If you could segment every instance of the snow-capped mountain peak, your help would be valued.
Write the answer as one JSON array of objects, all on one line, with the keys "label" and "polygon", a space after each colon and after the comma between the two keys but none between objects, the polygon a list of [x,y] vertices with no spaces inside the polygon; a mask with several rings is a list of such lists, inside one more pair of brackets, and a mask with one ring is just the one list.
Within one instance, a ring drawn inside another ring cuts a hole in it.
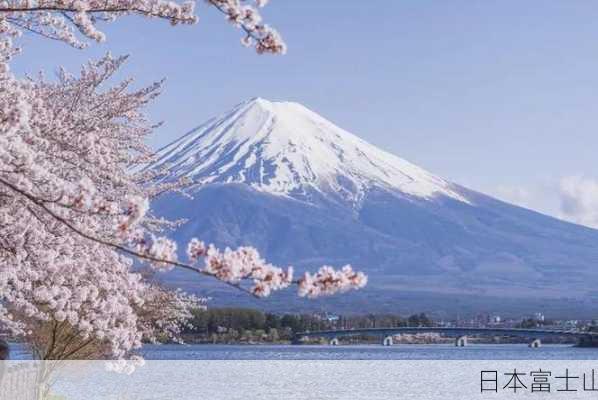
[{"label": "snow-capped mountain peak", "polygon": [[295,197],[314,191],[326,194],[333,193],[356,204],[373,187],[382,188],[421,198],[429,199],[439,195],[445,195],[461,201],[468,202],[450,183],[390,153],[383,151],[339,127],[300,104],[293,102],[273,102],[260,98],[254,98],[236,106],[230,111],[208,121],[160,150],[157,159],[151,168],[167,168],[170,180],[185,176],[202,183],[244,183],[258,190],[277,195]]},{"label": "snow-capped mountain peak", "polygon": [[[162,149],[154,166],[167,171],[166,180],[187,177],[197,182],[219,183],[188,188],[189,197],[166,193],[152,201],[152,211],[155,216],[173,220],[187,220],[171,236],[181,245],[196,237],[221,248],[249,245],[256,247],[267,260],[278,265],[294,265],[299,273],[320,265],[355,265],[369,273],[369,284],[365,290],[328,304],[341,312],[350,312],[357,305],[365,311],[391,311],[403,306],[406,312],[423,304],[443,312],[453,312],[456,298],[461,310],[499,309],[508,312],[528,312],[550,304],[568,315],[569,310],[587,309],[587,316],[596,310],[587,300],[595,295],[598,231],[567,223],[511,205],[446,181],[400,158],[376,148],[297,103],[252,99],[209,121]],[[204,296],[222,293],[220,287],[209,287],[182,272],[170,281]],[[307,303],[288,298],[263,305],[281,311],[306,311]],[[220,306],[247,306],[243,296],[215,296],[231,301]]]}]

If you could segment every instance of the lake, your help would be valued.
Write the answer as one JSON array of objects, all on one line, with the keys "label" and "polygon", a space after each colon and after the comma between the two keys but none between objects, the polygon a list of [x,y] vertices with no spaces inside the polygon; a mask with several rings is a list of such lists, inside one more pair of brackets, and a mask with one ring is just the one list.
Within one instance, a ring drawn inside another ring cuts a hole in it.
[{"label": "lake", "polygon": [[392,346],[370,345],[327,346],[315,345],[169,345],[145,346],[142,353],[147,360],[333,360],[531,360],[535,359],[548,360],[591,360],[598,359],[598,348],[580,348],[569,345],[546,345],[540,348],[530,348],[524,344],[513,344],[495,345],[483,344],[461,347],[445,344],[432,344],[428,345],[396,345]]},{"label": "lake", "polygon": [[[148,360],[537,360],[598,360],[598,348],[580,348],[569,345],[545,345],[539,348],[530,348],[524,344],[474,344],[464,347],[457,347],[447,344],[411,345],[396,345],[392,346],[368,345],[329,346],[315,345],[180,345],[145,345],[140,353]],[[26,359],[30,356],[21,345],[12,345],[13,359]]]},{"label": "lake", "polygon": [[[488,398],[508,398],[508,372],[522,371],[529,388],[531,371],[551,371],[555,391],[563,384],[557,378],[569,373],[578,378],[573,382],[580,391],[578,398],[595,398],[595,392],[582,391],[585,377],[595,375],[598,349],[573,347],[569,345],[548,345],[534,350],[523,344],[473,344],[466,347],[457,347],[447,344],[429,345],[397,345],[385,347],[380,345],[325,346],[309,345],[147,345],[140,351],[146,360],[142,367],[136,368],[133,374],[116,374],[108,371],[104,362],[72,362],[61,369],[60,378],[53,387],[53,392],[69,400],[188,400],[200,398],[231,400],[302,400],[306,399],[355,400],[383,399],[468,400],[480,395],[481,373],[494,371],[501,394],[491,393]],[[14,345],[13,352],[15,358],[26,359],[29,355],[22,346]],[[567,400],[569,393],[552,392],[550,398]],[[529,391],[516,395],[518,399],[537,396]]]}]

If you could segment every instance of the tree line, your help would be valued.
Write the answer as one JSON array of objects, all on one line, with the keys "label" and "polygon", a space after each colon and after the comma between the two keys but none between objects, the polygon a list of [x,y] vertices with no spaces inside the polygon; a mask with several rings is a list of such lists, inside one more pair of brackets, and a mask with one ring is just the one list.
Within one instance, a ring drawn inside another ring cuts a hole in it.
[{"label": "tree line", "polygon": [[433,321],[423,313],[413,315],[406,317],[393,314],[344,315],[309,314],[305,313],[299,314],[276,314],[248,308],[211,308],[194,310],[185,335],[196,340],[221,341],[267,341],[290,340],[296,333],[308,331],[389,327],[421,326],[426,327],[435,325]]}]

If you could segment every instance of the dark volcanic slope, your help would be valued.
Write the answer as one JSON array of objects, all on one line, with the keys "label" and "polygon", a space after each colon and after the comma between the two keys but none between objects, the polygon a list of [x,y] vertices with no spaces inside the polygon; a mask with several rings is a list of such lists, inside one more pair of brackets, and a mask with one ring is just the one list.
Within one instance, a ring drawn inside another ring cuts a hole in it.
[{"label": "dark volcanic slope", "polygon": [[[410,308],[416,309],[418,302],[433,310],[447,308],[447,299],[452,299],[467,309],[486,303],[482,308],[503,309],[506,305],[499,300],[506,297],[512,299],[509,308],[536,309],[544,303],[565,302],[562,306],[576,311],[583,308],[579,301],[594,298],[594,283],[598,281],[598,231],[568,223],[498,201],[486,196],[462,189],[475,204],[471,205],[448,198],[439,197],[433,201],[418,201],[400,194],[378,191],[368,194],[359,212],[323,201],[316,205],[256,191],[243,185],[234,184],[224,185],[208,185],[195,194],[192,200],[180,196],[164,198],[154,205],[160,214],[169,217],[193,217],[174,235],[182,245],[195,235],[221,246],[253,245],[272,262],[314,269],[322,264],[338,265],[350,263],[369,273],[370,282],[363,294],[334,300],[335,307],[348,308],[359,296],[367,298],[362,306],[368,309],[403,307],[399,300],[408,292]],[[277,308],[296,309],[314,306],[299,300],[287,305],[275,304]],[[201,287],[209,291],[219,289],[210,282],[201,281]],[[179,277],[189,288],[194,281]],[[242,297],[237,300],[243,304],[246,300]]]}]

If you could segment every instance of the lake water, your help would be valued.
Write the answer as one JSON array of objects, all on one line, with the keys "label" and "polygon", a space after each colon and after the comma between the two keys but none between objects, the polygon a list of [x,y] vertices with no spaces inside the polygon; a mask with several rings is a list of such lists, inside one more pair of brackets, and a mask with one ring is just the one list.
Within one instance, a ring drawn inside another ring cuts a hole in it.
[{"label": "lake water", "polygon": [[452,345],[435,345],[397,345],[391,346],[367,345],[334,346],[302,345],[171,345],[146,346],[142,352],[145,358],[151,360],[306,360],[531,360],[536,359],[551,360],[598,360],[598,348],[579,348],[568,345],[549,345],[539,348],[530,348],[526,345],[511,344],[499,345],[472,345],[464,347],[456,347]]},{"label": "lake water", "polygon": [[[147,345],[140,351],[146,360],[598,360],[598,348],[580,348],[569,345],[545,345],[539,348],[531,348],[523,344],[503,344],[499,345],[483,344],[474,344],[464,347],[457,347],[448,344],[406,345],[383,346],[379,345],[358,345],[336,346],[309,345],[178,345]],[[31,357],[22,345],[12,345],[12,359],[27,359]]]},{"label": "lake water", "polygon": [[[475,344],[459,348],[447,345],[397,345],[386,347],[379,345],[326,346],[306,345],[153,345],[143,347],[142,353],[147,361],[130,375],[108,372],[104,362],[74,362],[64,366],[52,391],[68,400],[194,400],[200,398],[219,400],[303,400],[307,399],[328,400],[412,399],[423,400],[468,400],[479,397],[482,371],[495,372],[500,394],[492,393],[485,397],[505,399],[538,398],[537,392],[509,393],[507,374],[515,370],[524,372],[525,381],[530,388],[531,371],[551,371],[554,377],[551,382],[555,391],[549,398],[568,400],[570,393],[558,391],[562,382],[557,378],[569,373],[577,377],[573,383],[580,390],[575,398],[596,398],[595,391],[585,391],[581,377],[592,376],[597,369],[598,349],[573,347],[569,345],[549,345],[536,349],[520,344],[491,345],[487,344]],[[25,348],[15,345],[12,350],[15,358],[26,359],[28,355]]]}]

